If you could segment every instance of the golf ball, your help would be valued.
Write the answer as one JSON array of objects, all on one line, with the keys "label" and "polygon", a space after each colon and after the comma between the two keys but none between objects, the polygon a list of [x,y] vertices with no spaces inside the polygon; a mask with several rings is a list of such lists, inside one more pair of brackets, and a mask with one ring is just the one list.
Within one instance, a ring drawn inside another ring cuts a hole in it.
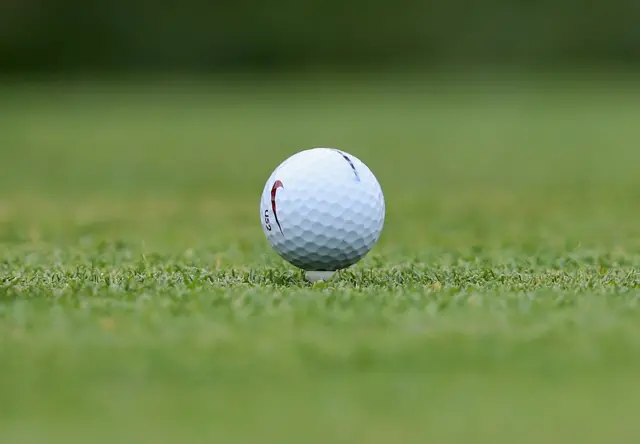
[{"label": "golf ball", "polygon": [[270,244],[279,255],[294,266],[309,271],[334,271],[346,268],[356,263],[368,253],[378,240],[384,224],[385,214],[385,203],[383,193],[377,179],[367,166],[355,156],[340,150],[331,148],[314,148],[299,152],[282,162],[273,172],[265,184],[260,203],[260,214],[263,230]]}]

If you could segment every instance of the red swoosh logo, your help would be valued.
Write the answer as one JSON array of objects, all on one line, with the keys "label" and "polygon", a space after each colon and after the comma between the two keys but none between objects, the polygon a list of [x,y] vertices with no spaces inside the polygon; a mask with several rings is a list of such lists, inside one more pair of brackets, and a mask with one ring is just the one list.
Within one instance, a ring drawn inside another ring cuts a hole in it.
[{"label": "red swoosh logo", "polygon": [[278,189],[281,188],[285,188],[280,180],[276,180],[273,185],[271,191],[271,201],[272,211],[276,222],[281,232],[282,235],[283,233],[282,228],[278,219],[276,205],[276,194]]}]

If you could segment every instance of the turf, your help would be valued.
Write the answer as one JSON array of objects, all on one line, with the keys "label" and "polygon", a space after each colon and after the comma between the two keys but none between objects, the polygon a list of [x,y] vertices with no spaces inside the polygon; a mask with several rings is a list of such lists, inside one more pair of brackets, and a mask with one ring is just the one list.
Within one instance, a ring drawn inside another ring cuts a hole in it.
[{"label": "turf", "polygon": [[[640,402],[640,315],[638,311],[640,250],[639,189],[640,95],[632,88],[470,85],[433,87],[337,84],[225,88],[220,85],[102,87],[95,85],[11,85],[0,90],[0,244],[0,443],[110,442],[338,443],[441,442],[455,443],[634,442],[640,438],[636,410]],[[387,202],[387,220],[381,241],[366,259],[330,283],[311,285],[270,250],[259,225],[258,198],[267,177],[279,162],[297,150],[314,146],[337,146],[362,158],[379,177]]]}]

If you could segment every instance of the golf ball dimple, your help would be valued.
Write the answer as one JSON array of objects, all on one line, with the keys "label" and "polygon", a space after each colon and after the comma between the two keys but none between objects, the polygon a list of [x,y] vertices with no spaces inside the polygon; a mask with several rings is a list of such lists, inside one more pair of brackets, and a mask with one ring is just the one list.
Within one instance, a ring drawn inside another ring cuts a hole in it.
[{"label": "golf ball dimple", "polygon": [[288,158],[277,167],[266,182],[260,204],[260,209],[263,231],[274,250],[287,261],[295,266],[308,271],[333,271],[345,268],[356,263],[368,253],[378,240],[384,224],[385,214],[385,202],[381,188],[376,178],[366,165],[356,157],[341,150],[330,148],[313,148],[298,153]]}]

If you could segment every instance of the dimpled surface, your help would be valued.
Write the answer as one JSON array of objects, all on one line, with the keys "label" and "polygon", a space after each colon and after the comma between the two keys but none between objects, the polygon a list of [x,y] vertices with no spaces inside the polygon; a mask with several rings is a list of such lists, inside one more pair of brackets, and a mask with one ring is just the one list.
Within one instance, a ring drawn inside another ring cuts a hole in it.
[{"label": "dimpled surface", "polygon": [[351,154],[333,148],[315,148],[297,153],[284,161],[272,174],[265,185],[260,205],[262,225],[267,238],[276,252],[290,263],[304,270],[339,270],[354,264],[364,257],[378,240],[384,224],[385,204],[381,188],[376,178],[365,164]]}]

